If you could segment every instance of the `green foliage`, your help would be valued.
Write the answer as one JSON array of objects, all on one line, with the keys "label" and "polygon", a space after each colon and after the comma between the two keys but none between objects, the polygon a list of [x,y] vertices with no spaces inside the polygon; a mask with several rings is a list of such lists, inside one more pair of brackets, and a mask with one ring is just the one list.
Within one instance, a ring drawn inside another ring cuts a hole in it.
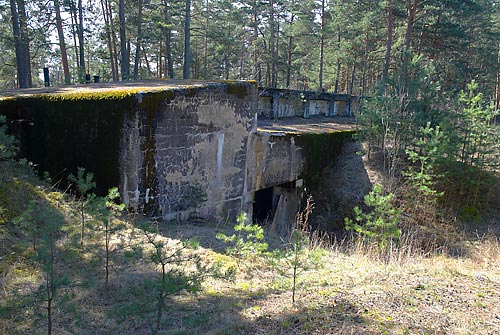
[{"label": "green foliage", "polygon": [[81,197],[85,197],[89,191],[96,187],[96,184],[94,180],[94,176],[92,172],[86,172],[86,169],[82,167],[78,167],[78,171],[76,177],[72,174],[69,175],[68,179],[75,184],[79,193]]},{"label": "green foliage", "polygon": [[[52,329],[53,303],[56,298],[56,292],[58,287],[68,284],[68,278],[59,274],[56,265],[56,258],[58,255],[58,250],[56,242],[60,235],[64,220],[56,208],[44,201],[36,202],[32,201],[23,215],[21,220],[26,223],[30,222],[32,227],[33,241],[33,248],[35,252],[35,260],[40,264],[43,271],[43,282],[38,292],[45,297],[43,299],[46,304],[48,329],[47,333],[51,334]],[[37,238],[39,242],[36,244]]]},{"label": "green foliage", "polygon": [[4,115],[0,115],[0,160],[4,160],[12,158],[15,154],[16,148],[16,141],[14,137],[7,134],[7,128],[5,124],[6,118]]},{"label": "green foliage", "polygon": [[[199,247],[199,242],[197,238],[193,238],[185,241],[175,241],[162,238],[159,234],[146,227],[145,232],[148,244],[151,248],[148,257],[149,261],[157,266],[160,270],[160,276],[157,280],[154,288],[157,295],[157,311],[156,326],[152,333],[157,333],[161,327],[161,320],[163,315],[165,304],[165,300],[167,295],[180,289],[195,292],[201,290],[201,284],[203,279],[208,276],[219,277],[226,275],[220,272],[221,268],[219,265],[211,266],[205,264],[199,254],[194,251]],[[173,278],[182,279],[174,281]]]},{"label": "green foliage", "polygon": [[264,239],[264,231],[261,226],[248,223],[248,218],[246,213],[241,213],[237,218],[237,223],[234,227],[235,234],[228,236],[222,233],[217,233],[216,238],[232,245],[226,249],[226,252],[231,255],[238,257],[258,256],[267,251],[268,245]]},{"label": "green foliage", "polygon": [[365,205],[371,208],[370,212],[365,212],[357,206],[354,209],[354,220],[350,218],[345,218],[345,226],[347,230],[354,230],[360,235],[378,244],[380,249],[383,250],[387,247],[390,241],[397,241],[401,235],[401,231],[397,225],[401,217],[401,210],[394,208],[392,204],[393,194],[383,195],[382,186],[376,183],[369,194],[365,195],[364,199]]},{"label": "green foliage", "polygon": [[85,206],[91,201],[95,198],[95,194],[88,192],[97,186],[93,179],[94,177],[93,173],[89,172],[86,172],[85,168],[79,167],[78,172],[76,177],[72,174],[69,175],[68,179],[73,182],[74,182],[76,186],[79,193],[81,225],[81,231],[80,242],[82,246],[84,242],[85,226]]},{"label": "green foliage", "polygon": [[109,189],[106,198],[96,197],[92,202],[92,211],[103,224],[104,228],[105,252],[105,280],[108,284],[109,276],[109,265],[111,258],[111,254],[113,250],[110,243],[111,235],[120,229],[121,225],[112,225],[113,220],[119,216],[125,210],[125,204],[119,203],[120,195],[117,187]]},{"label": "green foliage", "polygon": [[313,208],[312,198],[310,195],[307,199],[305,208],[297,214],[284,251],[278,250],[272,253],[270,260],[271,265],[277,269],[283,277],[292,277],[292,303],[296,302],[296,290],[299,277],[301,273],[310,269],[319,267],[321,263],[321,258],[323,255],[323,251],[321,248],[312,246],[311,239],[316,238],[312,235],[308,224],[310,215]]},{"label": "green foliage", "polygon": [[443,152],[442,148],[444,135],[439,127],[432,128],[429,122],[426,126],[420,130],[422,137],[417,140],[415,146],[419,150],[406,149],[406,154],[412,165],[409,166],[408,170],[403,172],[404,175],[418,194],[431,201],[435,201],[438,197],[442,196],[442,192],[437,192],[434,185],[436,177],[435,172],[435,163],[442,156]]},{"label": "green foliage", "polygon": [[460,102],[464,107],[459,111],[455,122],[458,131],[459,137],[460,150],[458,154],[460,161],[471,166],[484,167],[500,166],[500,125],[495,122],[496,117],[500,115],[500,111],[494,110],[492,105],[485,104],[483,94],[477,92],[478,88],[478,84],[473,80],[468,86],[468,92],[462,91],[460,95]]},{"label": "green foliage", "polygon": [[369,158],[372,151],[378,151],[382,154],[384,170],[392,177],[396,176],[401,168],[407,149],[414,146],[416,141],[421,137],[420,130],[425,128],[430,121],[430,126],[440,121],[436,107],[441,100],[438,94],[440,87],[432,78],[435,69],[430,65],[425,63],[421,57],[414,57],[409,65],[409,70],[412,74],[403,84],[398,70],[388,78],[385,94],[381,96],[377,95],[362,101],[360,114],[357,119],[361,126],[358,137],[368,141]]}]

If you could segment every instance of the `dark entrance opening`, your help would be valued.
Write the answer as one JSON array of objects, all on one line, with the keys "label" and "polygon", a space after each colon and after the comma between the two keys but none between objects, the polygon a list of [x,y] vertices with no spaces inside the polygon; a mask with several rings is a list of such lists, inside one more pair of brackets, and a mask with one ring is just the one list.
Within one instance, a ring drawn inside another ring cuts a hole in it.
[{"label": "dark entrance opening", "polygon": [[256,191],[254,196],[253,211],[253,219],[254,223],[258,223],[260,224],[266,221],[272,221],[274,215],[273,196],[273,187],[268,188]]},{"label": "dark entrance opening", "polygon": [[276,186],[263,189],[256,191],[254,195],[253,212],[253,220],[254,224],[259,224],[264,225],[272,223],[276,213],[276,209],[280,200],[280,197],[282,197],[283,189],[296,189],[296,181],[291,181]]}]

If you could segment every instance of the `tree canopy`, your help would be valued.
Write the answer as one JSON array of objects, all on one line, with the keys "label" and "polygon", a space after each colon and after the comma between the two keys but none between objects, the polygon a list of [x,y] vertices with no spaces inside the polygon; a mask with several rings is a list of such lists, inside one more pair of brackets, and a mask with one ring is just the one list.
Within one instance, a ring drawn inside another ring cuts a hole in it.
[{"label": "tree canopy", "polygon": [[254,79],[263,87],[322,90],[366,96],[399,68],[403,77],[410,76],[408,62],[417,55],[434,68],[431,80],[439,83],[442,92],[460,92],[472,79],[477,82],[486,96],[498,100],[499,46],[498,42],[500,9],[497,0],[410,0],[406,1],[376,0],[245,0],[238,1],[218,0],[101,0],[97,1],[73,0],[56,0],[44,2],[37,0],[0,0],[0,88],[43,86],[42,67],[49,67],[52,84],[81,83],[96,75],[103,81],[132,80],[189,77],[193,79]]}]

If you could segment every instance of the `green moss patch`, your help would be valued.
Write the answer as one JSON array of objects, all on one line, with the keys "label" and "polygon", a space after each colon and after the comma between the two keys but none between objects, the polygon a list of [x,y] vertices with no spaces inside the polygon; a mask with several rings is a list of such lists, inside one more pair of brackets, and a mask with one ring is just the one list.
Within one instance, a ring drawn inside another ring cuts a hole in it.
[{"label": "green moss patch", "polygon": [[355,132],[351,130],[347,131],[342,131],[326,133],[320,133],[316,134],[312,133],[307,133],[298,135],[295,140],[296,144],[302,148],[305,159],[305,168],[303,178],[309,186],[310,188],[315,189],[320,186],[325,173],[335,162],[336,157],[339,155],[345,142],[351,140],[352,136]]}]

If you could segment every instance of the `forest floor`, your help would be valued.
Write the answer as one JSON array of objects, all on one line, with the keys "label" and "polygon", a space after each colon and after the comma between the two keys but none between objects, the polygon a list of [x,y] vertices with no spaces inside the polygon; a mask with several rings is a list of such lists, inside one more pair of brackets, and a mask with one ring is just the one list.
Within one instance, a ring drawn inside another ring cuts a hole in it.
[{"label": "forest floor", "polygon": [[[141,217],[126,217],[113,221],[111,268],[109,283],[104,282],[104,236],[102,223],[88,214],[85,244],[80,245],[78,208],[71,197],[52,190],[23,171],[0,162],[0,334],[47,334],[47,303],[45,285],[48,271],[40,247],[35,251],[29,233],[21,234],[23,220],[18,219],[28,200],[27,193],[33,198],[43,198],[55,208],[66,223],[55,246],[55,294],[52,319],[54,334],[154,334],[157,325],[161,270],[154,262],[154,248],[148,237],[153,233],[155,241],[163,242],[164,250],[189,256],[186,261],[167,265],[168,283],[162,307],[158,334],[434,334],[500,334],[500,245],[498,216],[492,217],[449,238],[462,245],[461,253],[449,253],[445,245],[433,251],[422,251],[415,236],[410,234],[402,237],[400,246],[391,248],[382,256],[371,246],[345,237],[332,243],[319,239],[300,253],[295,302],[292,302],[293,274],[293,255],[282,251],[290,247],[279,236],[265,235],[271,252],[230,255],[226,253],[226,244],[216,237],[216,233],[233,234],[232,223],[152,223]],[[337,190],[315,198],[316,212],[320,221],[339,220],[346,214],[334,213],[335,202],[352,206],[362,201],[362,196],[372,185],[383,179],[361,154],[363,148],[351,142],[346,147],[339,163],[331,171],[325,188]],[[199,241],[198,249],[183,248],[179,241],[195,238]],[[154,225],[156,231],[148,235],[142,228],[144,224]],[[198,273],[201,284],[193,294],[193,281]],[[195,269],[195,258],[206,267],[200,271]],[[326,204],[328,197],[334,197],[334,203]]]}]

